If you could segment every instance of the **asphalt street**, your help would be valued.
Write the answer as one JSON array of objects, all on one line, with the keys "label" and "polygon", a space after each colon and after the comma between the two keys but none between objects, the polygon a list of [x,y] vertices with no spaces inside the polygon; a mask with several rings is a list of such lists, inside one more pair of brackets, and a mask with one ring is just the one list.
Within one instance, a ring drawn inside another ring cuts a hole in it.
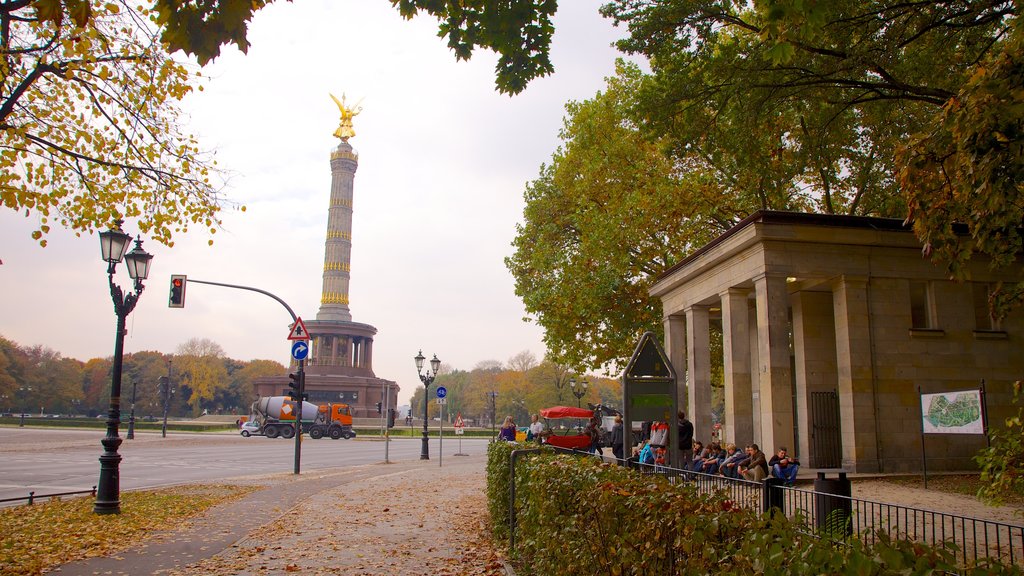
[{"label": "asphalt street", "polygon": [[[236,434],[170,434],[162,439],[159,433],[137,432],[134,440],[124,440],[119,450],[123,459],[120,465],[120,488],[126,490],[247,476],[294,472],[294,440],[257,437],[244,438]],[[100,441],[105,433],[100,430],[55,430],[4,427],[0,432],[0,499],[25,496],[32,490],[38,495],[91,489],[98,482],[99,458],[103,451]],[[386,445],[380,438],[364,438],[353,440],[303,439],[300,470],[304,472],[384,462]],[[391,439],[388,448],[388,460],[395,462],[418,460],[421,448],[420,439]],[[431,464],[441,465],[450,461],[461,448],[458,439],[446,438],[443,443],[444,455],[440,460],[437,436],[430,439]],[[464,439],[461,445],[462,453],[480,455],[486,452],[487,439]]]}]

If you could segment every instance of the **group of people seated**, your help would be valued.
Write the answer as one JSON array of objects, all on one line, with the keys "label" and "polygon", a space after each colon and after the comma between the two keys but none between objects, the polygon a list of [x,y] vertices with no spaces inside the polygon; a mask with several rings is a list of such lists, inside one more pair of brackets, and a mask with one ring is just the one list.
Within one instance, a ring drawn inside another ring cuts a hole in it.
[{"label": "group of people seated", "polygon": [[706,447],[698,440],[693,440],[692,451],[688,460],[684,453],[683,469],[688,471],[754,481],[760,481],[769,476],[780,479],[788,486],[792,486],[795,481],[800,463],[795,457],[789,455],[786,447],[780,447],[769,460],[756,443],[748,444],[742,452],[734,443],[726,443],[724,447],[718,442],[712,442]]}]

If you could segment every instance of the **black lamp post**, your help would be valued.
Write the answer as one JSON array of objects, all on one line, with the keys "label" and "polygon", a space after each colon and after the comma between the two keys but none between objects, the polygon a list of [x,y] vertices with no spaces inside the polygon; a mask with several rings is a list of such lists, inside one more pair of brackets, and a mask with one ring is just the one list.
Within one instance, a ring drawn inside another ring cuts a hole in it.
[{"label": "black lamp post", "polygon": [[26,410],[27,397],[27,393],[32,391],[32,388],[29,386],[23,386],[18,389],[22,394],[21,410],[19,427],[24,427],[25,414]]},{"label": "black lamp post", "polygon": [[429,460],[428,435],[428,425],[429,387],[436,377],[441,363],[435,354],[430,361],[431,370],[423,371],[423,366],[425,358],[420,350],[417,356],[414,358],[418,374],[425,387],[424,392],[424,417],[420,460]]},{"label": "black lamp post", "polygon": [[[143,250],[139,238],[132,252],[126,254],[132,237],[123,232],[118,221],[113,229],[100,233],[102,257],[108,264],[108,281],[117,319],[113,360],[111,392],[106,435],[101,442],[105,450],[100,457],[100,473],[94,510],[97,514],[120,514],[119,485],[119,464],[122,458],[117,452],[122,440],[118,435],[118,426],[120,422],[120,402],[124,336],[127,317],[134,308],[144,287],[143,282],[148,276],[152,256]],[[114,283],[113,277],[117,264],[124,260],[130,277],[134,282],[134,291],[125,295],[120,287]]]},{"label": "black lamp post", "polygon": [[492,390],[488,393],[490,398],[491,410],[492,432],[492,443],[496,438],[496,400],[498,393]]},{"label": "black lamp post", "polygon": [[575,378],[570,378],[569,382],[571,390],[577,400],[578,408],[581,406],[581,398],[586,395],[589,383],[586,379],[582,379],[578,385]]},{"label": "black lamp post", "polygon": [[165,377],[161,377],[162,383],[163,422],[162,427],[162,438],[166,438],[168,413],[169,409],[171,395],[174,393],[171,377],[172,361],[169,357],[167,361],[168,369],[168,375]]},{"label": "black lamp post", "polygon": [[132,385],[131,406],[128,431],[126,437],[128,439],[134,439],[135,413],[137,382],[133,380]]}]

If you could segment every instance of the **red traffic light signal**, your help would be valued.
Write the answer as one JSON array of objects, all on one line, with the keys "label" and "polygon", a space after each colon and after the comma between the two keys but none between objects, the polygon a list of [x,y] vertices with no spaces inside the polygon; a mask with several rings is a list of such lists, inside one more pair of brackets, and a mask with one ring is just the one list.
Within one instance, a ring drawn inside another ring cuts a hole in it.
[{"label": "red traffic light signal", "polygon": [[170,287],[169,304],[169,308],[184,308],[185,297],[185,293],[187,282],[187,275],[171,275]]}]

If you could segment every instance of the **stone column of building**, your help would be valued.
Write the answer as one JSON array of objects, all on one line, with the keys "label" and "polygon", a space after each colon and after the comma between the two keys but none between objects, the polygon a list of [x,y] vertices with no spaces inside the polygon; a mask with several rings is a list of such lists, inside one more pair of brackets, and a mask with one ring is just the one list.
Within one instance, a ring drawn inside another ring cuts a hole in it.
[{"label": "stone column of building", "polygon": [[759,355],[759,389],[761,417],[761,448],[768,455],[781,446],[793,447],[792,369],[790,362],[789,323],[789,298],[785,277],[761,275],[754,279],[756,300]]},{"label": "stone column of building", "polygon": [[358,164],[358,156],[347,141],[342,141],[331,155],[331,163],[332,179],[326,238],[321,306],[315,318],[320,321],[351,321],[352,317],[349,308],[349,291],[352,238],[353,183]]},{"label": "stone column of building", "polygon": [[844,468],[857,472],[879,472],[879,460],[875,411],[875,395],[872,373],[867,279],[841,276],[833,284],[835,323],[836,356],[840,405],[843,463]]},{"label": "stone column of building", "polygon": [[688,404],[690,408],[688,416],[694,427],[694,438],[707,442],[712,431],[711,410],[711,378],[709,308],[705,306],[692,306],[685,309],[687,344]]},{"label": "stone column of building", "polygon": [[748,313],[748,289],[731,288],[721,294],[722,304],[725,414],[724,439],[742,446],[753,441],[753,415],[751,381],[751,367]]},{"label": "stone column of building", "polygon": [[810,407],[811,395],[816,392],[836,391],[836,349],[833,300],[831,292],[798,291],[793,296],[793,330],[798,429],[807,432],[800,435],[796,454],[804,466],[819,468],[822,455],[814,454],[811,436],[815,431],[812,411]]},{"label": "stone column of building", "polygon": [[665,338],[665,351],[676,373],[677,381],[677,405],[679,409],[688,413],[688,395],[686,387],[687,378],[686,331],[685,317],[680,315],[670,315],[663,319]]}]

